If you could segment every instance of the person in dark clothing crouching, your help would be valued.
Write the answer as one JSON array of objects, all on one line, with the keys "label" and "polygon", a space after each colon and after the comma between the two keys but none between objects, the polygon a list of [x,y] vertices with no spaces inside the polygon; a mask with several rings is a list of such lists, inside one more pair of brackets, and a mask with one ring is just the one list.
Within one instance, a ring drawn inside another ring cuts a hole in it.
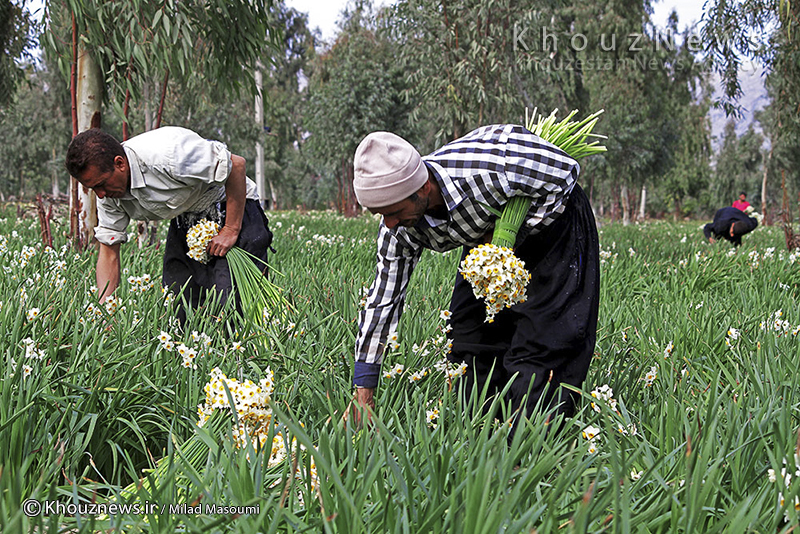
[{"label": "person in dark clothing crouching", "polygon": [[726,239],[735,246],[740,246],[742,242],[742,236],[755,230],[758,225],[757,219],[749,216],[744,212],[736,208],[730,207],[720,208],[716,213],[712,222],[704,226],[703,230],[705,237],[710,243],[714,243],[717,239],[722,238]]}]

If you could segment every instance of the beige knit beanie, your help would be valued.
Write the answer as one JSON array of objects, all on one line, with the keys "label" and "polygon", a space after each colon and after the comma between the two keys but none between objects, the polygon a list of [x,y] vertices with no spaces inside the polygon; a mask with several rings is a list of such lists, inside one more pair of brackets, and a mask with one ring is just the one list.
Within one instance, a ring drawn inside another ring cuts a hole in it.
[{"label": "beige knit beanie", "polygon": [[428,170],[416,149],[403,138],[388,132],[373,132],[364,138],[356,149],[354,160],[354,189],[358,202],[363,206],[369,208],[381,208],[402,201],[420,189],[428,179]]}]

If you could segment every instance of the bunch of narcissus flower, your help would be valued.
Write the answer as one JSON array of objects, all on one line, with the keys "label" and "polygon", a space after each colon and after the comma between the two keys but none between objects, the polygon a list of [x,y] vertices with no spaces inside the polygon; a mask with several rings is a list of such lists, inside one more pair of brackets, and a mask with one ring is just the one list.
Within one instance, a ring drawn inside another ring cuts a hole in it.
[{"label": "bunch of narcissus flower", "polygon": [[[532,203],[531,197],[517,196],[509,199],[501,213],[495,212],[499,219],[495,225],[492,242],[472,249],[460,267],[460,272],[472,285],[475,296],[485,300],[487,308],[486,321],[493,322],[495,315],[505,307],[510,307],[527,299],[525,289],[530,278],[523,262],[515,257],[511,250]],[[598,141],[586,142],[588,137],[605,138],[592,132],[602,109],[580,121],[570,121],[578,110],[573,110],[566,118],[559,122],[555,120],[556,109],[547,118],[537,117],[536,109],[528,120],[526,111],[526,128],[537,136],[561,149],[571,157],[576,159],[607,151],[604,146],[598,145]]]},{"label": "bunch of narcissus flower", "polygon": [[491,245],[484,245],[472,249],[460,266],[460,272],[471,284],[476,298],[483,298],[486,305],[486,321],[492,323],[496,314],[506,307],[510,307],[526,300],[527,296],[525,289],[530,279],[530,274],[525,268],[524,263],[515,256],[510,248]]},{"label": "bunch of narcissus flower", "polygon": [[[239,294],[246,315],[257,322],[268,317],[272,311],[277,310],[283,313],[291,307],[283,296],[280,288],[270,282],[264,274],[267,268],[267,264],[239,247],[235,246],[226,254],[234,288]],[[218,234],[220,228],[218,223],[203,219],[187,231],[188,256],[202,263],[207,263],[209,258],[206,248],[209,241]],[[255,262],[262,264],[261,269]]]},{"label": "bunch of narcissus flower", "polygon": [[[257,384],[248,379],[243,382],[229,378],[217,367],[210,372],[211,380],[204,386],[205,403],[198,406],[198,426],[202,426],[208,421],[215,410],[236,410],[238,425],[232,432],[238,448],[246,448],[248,441],[264,447],[268,440],[273,420],[272,411],[269,404],[274,387],[274,376],[269,367],[266,371],[267,376]],[[282,461],[286,455],[282,437],[279,433],[273,433],[271,461]]]},{"label": "bunch of narcissus flower", "polygon": [[[274,387],[274,376],[269,367],[266,371],[266,376],[256,384],[249,380],[242,382],[227,378],[219,368],[214,368],[210,373],[211,379],[204,387],[205,403],[198,406],[198,427],[206,427],[213,435],[217,435],[225,426],[225,417],[212,418],[215,412],[226,412],[232,415],[228,392],[233,400],[233,408],[236,412],[238,423],[232,432],[236,449],[246,449],[249,442],[256,448],[266,452],[271,429],[273,435],[269,449],[268,467],[275,467],[289,457],[283,433],[278,431],[269,404]],[[175,480],[169,476],[173,458],[166,456],[160,459],[147,477],[132,483],[121,491],[120,495],[127,498],[137,494],[141,487],[153,492],[164,484],[175,484]],[[195,470],[199,470],[205,462],[209,448],[202,438],[195,435],[181,445],[180,458]],[[313,486],[319,483],[316,468],[312,460],[310,474]],[[163,345],[171,342],[170,335],[162,331],[160,338]],[[191,337],[199,339],[204,335],[193,332]],[[292,449],[295,449],[296,440],[292,439]]]},{"label": "bunch of narcissus flower", "polygon": [[208,242],[219,233],[219,224],[213,221],[202,219],[187,231],[187,244],[189,248],[187,255],[191,258],[201,263],[208,263],[209,257],[207,250]]}]

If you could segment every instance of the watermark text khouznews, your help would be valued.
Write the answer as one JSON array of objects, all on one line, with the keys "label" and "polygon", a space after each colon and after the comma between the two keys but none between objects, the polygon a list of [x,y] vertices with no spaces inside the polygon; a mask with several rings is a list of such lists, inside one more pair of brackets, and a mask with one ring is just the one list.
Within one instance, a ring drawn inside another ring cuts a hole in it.
[{"label": "watermark text khouznews", "polygon": [[[641,70],[656,70],[668,66],[677,71],[691,68],[698,69],[698,63],[692,58],[684,56],[660,59],[644,53],[648,50],[676,52],[679,38],[688,51],[699,57],[705,50],[701,35],[694,32],[677,37],[672,29],[655,29],[649,34],[633,32],[625,34],[613,33],[602,33],[590,36],[579,31],[557,31],[546,25],[516,22],[513,27],[513,49],[515,53],[530,54],[533,68],[540,71]],[[743,62],[741,71],[760,71],[753,62]]]},{"label": "watermark text khouznews", "polygon": [[195,516],[204,515],[210,516],[217,515],[258,515],[260,511],[260,505],[240,506],[210,503],[191,505],[184,503],[159,503],[148,501],[129,503],[66,503],[56,500],[46,500],[28,499],[22,503],[22,511],[27,517],[53,516],[110,517],[124,515],[191,515]]}]

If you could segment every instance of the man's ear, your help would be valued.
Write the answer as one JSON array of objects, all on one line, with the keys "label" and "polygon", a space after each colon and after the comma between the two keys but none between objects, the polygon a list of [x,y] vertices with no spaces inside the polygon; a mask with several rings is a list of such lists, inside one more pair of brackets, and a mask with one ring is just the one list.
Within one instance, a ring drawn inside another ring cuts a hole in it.
[{"label": "man's ear", "polygon": [[432,179],[430,174],[428,178],[425,182],[421,188],[421,189],[425,195],[429,195],[431,193],[432,189]]},{"label": "man's ear", "polygon": [[114,159],[114,167],[119,170],[123,172],[127,170],[128,164],[127,159],[121,155],[117,155]]}]

